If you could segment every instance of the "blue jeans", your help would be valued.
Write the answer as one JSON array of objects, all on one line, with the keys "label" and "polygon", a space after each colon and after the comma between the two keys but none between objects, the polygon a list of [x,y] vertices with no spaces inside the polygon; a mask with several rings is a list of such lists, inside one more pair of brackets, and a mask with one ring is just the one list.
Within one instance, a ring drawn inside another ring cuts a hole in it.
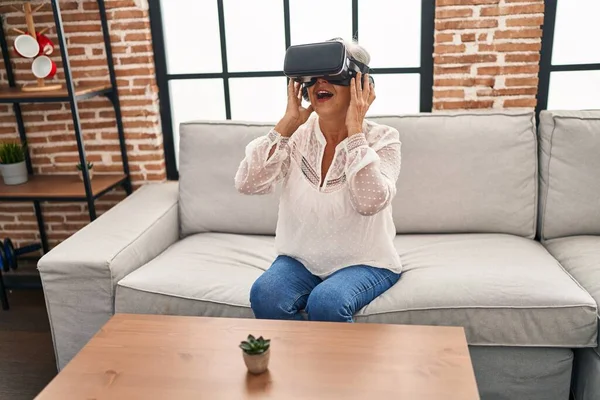
[{"label": "blue jeans", "polygon": [[262,274],[254,283],[250,293],[250,301],[255,317],[259,319],[282,319],[299,320],[303,319],[300,313],[303,309],[308,315],[308,319],[312,321],[353,322],[353,315],[391,287],[399,280],[400,275],[389,270],[362,265],[347,267],[337,271],[324,280],[312,274],[296,259],[286,256],[278,256],[269,269]]}]

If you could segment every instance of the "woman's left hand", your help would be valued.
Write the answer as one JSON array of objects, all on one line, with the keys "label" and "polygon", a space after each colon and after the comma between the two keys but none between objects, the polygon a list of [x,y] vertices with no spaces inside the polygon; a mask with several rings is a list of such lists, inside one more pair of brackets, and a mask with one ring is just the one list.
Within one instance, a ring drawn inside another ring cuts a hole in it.
[{"label": "woman's left hand", "polygon": [[[375,91],[368,78],[369,78],[368,74],[363,75],[359,72],[355,78],[352,78],[350,86],[350,102],[345,121],[349,136],[358,133],[362,132],[363,121],[367,111],[375,99]],[[365,82],[361,86],[361,79]]]}]

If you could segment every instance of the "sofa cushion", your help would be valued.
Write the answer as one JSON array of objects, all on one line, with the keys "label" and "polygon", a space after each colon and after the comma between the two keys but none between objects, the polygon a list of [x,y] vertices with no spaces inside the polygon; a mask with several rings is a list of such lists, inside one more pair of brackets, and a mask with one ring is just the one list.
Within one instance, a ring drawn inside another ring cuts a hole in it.
[{"label": "sofa cushion", "polygon": [[579,235],[600,235],[600,110],[597,111],[542,111],[540,115],[539,139],[540,143],[540,223],[541,239],[546,240],[559,237]]},{"label": "sofa cushion", "polygon": [[[544,243],[549,252],[560,262],[567,272],[587,290],[597,303],[595,304],[600,304],[600,236],[575,236],[550,240]],[[600,351],[597,347],[596,350],[600,356]]]},{"label": "sofa cushion", "polygon": [[[358,312],[357,322],[409,324],[454,325],[465,326],[469,343],[480,345],[554,346],[571,347],[596,345],[596,307],[593,300],[559,265],[542,246],[531,240],[504,234],[461,234],[457,235],[421,235],[397,236],[396,245],[406,268],[398,284]],[[157,258],[120,281],[116,296],[116,312],[222,316],[226,317],[252,317],[249,301],[249,292],[252,284],[275,258],[273,237],[205,233],[191,236],[174,245]]]},{"label": "sofa cushion", "polygon": [[273,125],[266,124],[226,121],[182,123],[180,127],[179,206],[182,236],[202,232],[221,232],[245,234],[274,235],[276,227],[278,210],[279,187],[272,194],[252,196],[241,194],[235,189],[234,180],[236,172],[244,156],[246,145],[256,137],[267,134]]},{"label": "sofa cushion", "polygon": [[392,126],[399,131],[402,144],[402,168],[397,184],[397,194],[392,203],[394,220],[398,233],[508,233],[530,238],[535,236],[537,212],[537,144],[534,113],[527,111],[493,111],[480,112],[464,111],[371,118],[376,122]]},{"label": "sofa cushion", "polygon": [[500,234],[449,235],[397,236],[395,243],[405,268],[399,282],[374,302],[360,311],[360,318],[368,322],[421,324],[430,325],[456,325],[465,327],[467,338],[471,345],[511,345],[576,347],[596,345],[596,304],[589,294],[579,286],[538,242],[516,236]]},{"label": "sofa cushion", "polygon": [[169,248],[158,257],[121,280],[117,288],[115,312],[182,315],[198,315],[220,317],[253,317],[248,299],[251,286],[264,270],[268,268],[275,258],[274,245],[274,237],[212,233],[203,233],[186,237]]}]

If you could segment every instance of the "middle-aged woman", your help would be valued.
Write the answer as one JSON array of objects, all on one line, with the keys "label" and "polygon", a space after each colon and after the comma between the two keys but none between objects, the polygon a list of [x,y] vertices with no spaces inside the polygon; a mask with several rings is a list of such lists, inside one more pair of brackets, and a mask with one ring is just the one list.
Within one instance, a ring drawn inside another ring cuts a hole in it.
[{"label": "middle-aged woman", "polygon": [[[309,320],[324,321],[353,322],[354,314],[399,281],[402,266],[393,242],[396,232],[392,217],[391,202],[396,193],[396,186],[401,164],[401,144],[398,131],[390,127],[365,120],[365,114],[375,98],[374,88],[366,75],[359,74],[347,85],[333,84],[320,78],[308,90],[310,105],[305,109],[301,103],[301,85],[290,79],[286,113],[273,129],[249,143],[235,177],[235,187],[243,194],[270,194],[278,183],[282,185],[275,242],[277,256],[271,266],[253,284],[250,294],[251,306],[256,319],[302,319],[302,311],[306,312]],[[355,42],[346,43],[346,48],[350,56],[366,65],[370,62],[370,54]]]}]

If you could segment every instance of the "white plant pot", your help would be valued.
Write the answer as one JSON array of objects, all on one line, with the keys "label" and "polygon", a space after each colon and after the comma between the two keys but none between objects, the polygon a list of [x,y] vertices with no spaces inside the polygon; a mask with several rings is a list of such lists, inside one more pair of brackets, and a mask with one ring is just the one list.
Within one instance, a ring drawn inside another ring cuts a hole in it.
[{"label": "white plant pot", "polygon": [[17,185],[25,183],[28,181],[28,173],[25,160],[23,162],[12,164],[2,164],[2,174],[5,185]]},{"label": "white plant pot", "polygon": [[268,368],[270,357],[270,348],[265,353],[258,355],[250,355],[244,352],[243,353],[243,358],[249,372],[253,374],[261,374],[267,370]]},{"label": "white plant pot", "polygon": [[[94,173],[92,169],[89,169],[88,172],[88,174],[90,181],[92,180]],[[83,171],[78,171],[79,178],[82,182],[83,180]]]}]

